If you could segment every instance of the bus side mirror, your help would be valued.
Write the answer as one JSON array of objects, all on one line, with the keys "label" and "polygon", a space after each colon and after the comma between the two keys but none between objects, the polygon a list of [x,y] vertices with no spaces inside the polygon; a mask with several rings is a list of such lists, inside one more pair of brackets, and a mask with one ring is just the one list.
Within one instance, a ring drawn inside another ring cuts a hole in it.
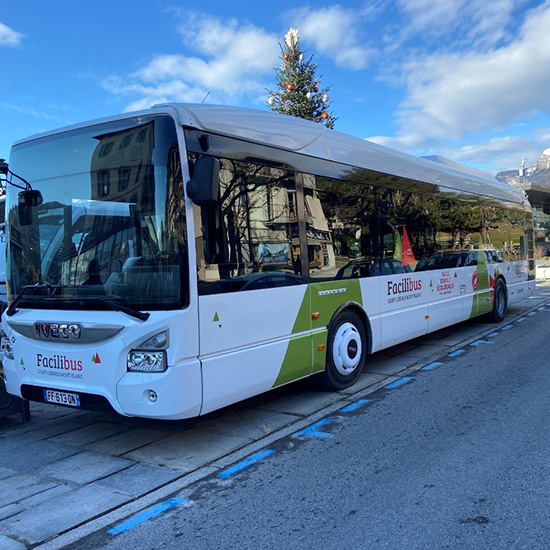
[{"label": "bus side mirror", "polygon": [[32,208],[38,206],[43,203],[43,198],[39,190],[28,189],[18,193],[18,210],[19,222],[21,226],[32,225]]},{"label": "bus side mirror", "polygon": [[220,163],[219,159],[212,157],[200,157],[195,164],[192,178],[187,184],[187,195],[196,205],[205,205],[217,202],[219,193],[219,181]]}]

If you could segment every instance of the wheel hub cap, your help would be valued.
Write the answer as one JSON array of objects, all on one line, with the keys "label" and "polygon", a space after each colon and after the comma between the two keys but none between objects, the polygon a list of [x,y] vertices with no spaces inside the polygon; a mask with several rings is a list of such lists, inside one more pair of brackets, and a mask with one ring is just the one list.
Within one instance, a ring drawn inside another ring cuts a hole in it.
[{"label": "wheel hub cap", "polygon": [[344,323],[337,331],[334,339],[332,351],[333,361],[337,371],[343,375],[348,375],[356,369],[359,363],[362,353],[362,344],[360,335],[355,326],[350,323]]}]

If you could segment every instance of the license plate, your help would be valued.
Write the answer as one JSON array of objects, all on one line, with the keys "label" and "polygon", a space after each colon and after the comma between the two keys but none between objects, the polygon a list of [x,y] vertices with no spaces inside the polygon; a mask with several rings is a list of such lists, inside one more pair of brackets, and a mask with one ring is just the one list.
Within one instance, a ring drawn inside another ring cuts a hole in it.
[{"label": "license plate", "polygon": [[44,397],[44,401],[50,403],[60,404],[75,407],[80,407],[80,399],[78,394],[71,393],[52,390],[43,389]]}]

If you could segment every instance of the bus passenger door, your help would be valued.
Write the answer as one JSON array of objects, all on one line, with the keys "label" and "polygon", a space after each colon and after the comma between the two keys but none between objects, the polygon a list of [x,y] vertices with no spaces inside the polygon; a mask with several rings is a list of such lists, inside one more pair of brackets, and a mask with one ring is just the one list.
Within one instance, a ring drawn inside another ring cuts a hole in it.
[{"label": "bus passenger door", "polygon": [[309,375],[312,367],[311,321],[309,292],[302,275],[296,204],[295,174],[285,170],[234,160],[220,159],[219,200],[215,203],[193,206],[199,307],[199,344],[203,383],[203,401],[202,414],[261,393],[281,384]]}]

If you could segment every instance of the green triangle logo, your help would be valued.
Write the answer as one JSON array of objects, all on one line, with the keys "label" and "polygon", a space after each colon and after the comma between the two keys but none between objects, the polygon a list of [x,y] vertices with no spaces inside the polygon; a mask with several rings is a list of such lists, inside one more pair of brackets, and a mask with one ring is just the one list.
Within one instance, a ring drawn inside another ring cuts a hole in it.
[{"label": "green triangle logo", "polygon": [[23,358],[21,358],[20,363],[21,366],[24,366],[24,363]]},{"label": "green triangle logo", "polygon": [[219,322],[219,317],[217,312],[216,312],[213,319],[213,322]]}]

